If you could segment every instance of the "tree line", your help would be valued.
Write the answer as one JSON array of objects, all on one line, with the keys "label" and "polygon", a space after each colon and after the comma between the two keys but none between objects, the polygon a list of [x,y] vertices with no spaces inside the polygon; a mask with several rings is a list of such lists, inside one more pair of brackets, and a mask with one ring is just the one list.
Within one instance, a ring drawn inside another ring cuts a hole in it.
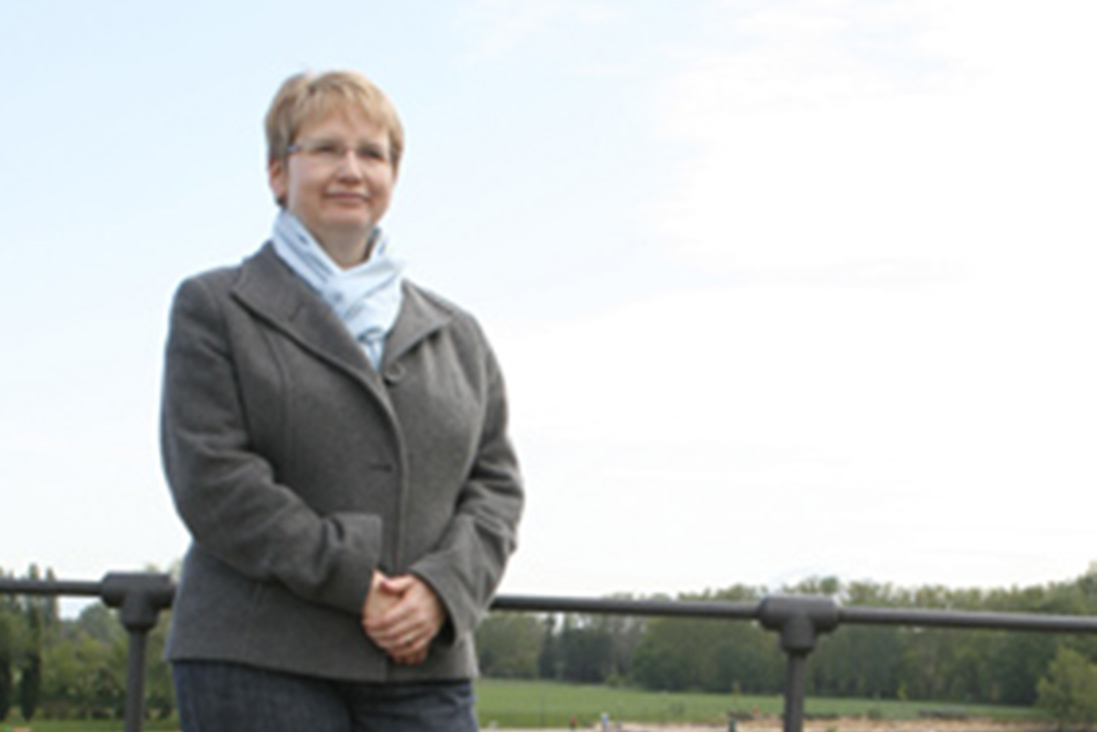
[{"label": "tree line", "polygon": [[[786,658],[778,647],[776,634],[744,621],[590,615],[534,615],[498,612],[490,615],[477,632],[481,670],[486,676],[632,685],[650,690],[777,694],[784,690]],[[821,637],[808,665],[808,694],[820,696],[1024,705],[1039,702],[1053,712],[1077,716],[1084,713],[1061,699],[1089,696],[1092,715],[1097,722],[1097,685],[1088,692],[1063,692],[1069,687],[1083,688],[1088,673],[1097,684],[1097,636],[1018,632],[847,626]],[[829,596],[847,606],[1088,615],[1097,614],[1097,574],[1088,574],[1074,581],[1022,588],[996,589],[953,589],[937,586],[910,588],[871,582],[843,582],[833,578],[814,578],[778,592]],[[737,585],[726,589],[678,595],[679,600],[757,602],[771,592],[765,588]]]},{"label": "tree line", "polygon": [[[821,637],[808,665],[808,694],[823,696],[1023,705],[1040,704],[1064,721],[1097,722],[1097,636],[847,625]],[[782,693],[786,660],[773,634],[749,622],[577,614],[557,615],[493,612],[477,630],[479,661],[484,676],[635,686],[651,690],[757,694]],[[128,638],[114,611],[97,602],[88,606],[74,619],[60,618],[56,597],[0,597],[0,723],[16,713],[28,722],[37,715],[55,718],[122,718],[124,707]],[[1031,587],[985,590],[930,586],[910,588],[871,582],[844,582],[831,578],[811,579],[775,592],[830,596],[846,606],[912,608],[1089,615],[1097,614],[1097,572],[1072,581]],[[175,711],[170,671],[162,656],[169,613],[163,613],[149,640],[147,699],[150,715],[166,718]],[[724,589],[678,595],[679,600],[756,602],[772,592],[767,588],[737,585]],[[23,576],[34,580],[44,576],[34,565]],[[635,599],[672,599],[664,596],[617,596]]]}]

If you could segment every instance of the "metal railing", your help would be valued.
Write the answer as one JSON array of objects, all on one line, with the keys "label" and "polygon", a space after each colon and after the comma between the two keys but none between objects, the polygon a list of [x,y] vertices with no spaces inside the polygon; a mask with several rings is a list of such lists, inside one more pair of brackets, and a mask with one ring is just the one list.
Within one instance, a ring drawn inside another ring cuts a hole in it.
[{"label": "metal railing", "polygon": [[[1097,634],[1097,617],[1061,615],[853,607],[843,607],[827,596],[771,595],[758,602],[635,600],[532,596],[497,596],[491,609],[526,612],[576,613],[757,621],[765,629],[779,633],[780,648],[787,656],[784,716],[784,732],[803,732],[806,685],[806,662],[820,635],[832,631],[844,624],[904,626],[938,628]],[[60,595],[97,597],[120,611],[120,619],[129,636],[124,732],[141,732],[144,718],[144,691],[147,638],[161,611],[170,607],[174,596],[174,583],[169,575],[144,573],[108,573],[100,582],[0,579],[0,594],[27,595]]]},{"label": "metal railing", "polygon": [[100,582],[80,581],[36,580],[0,578],[0,594],[99,597],[107,606],[119,609],[119,617],[128,634],[129,639],[124,717],[124,732],[141,732],[144,718],[145,704],[145,675],[148,634],[156,624],[161,611],[171,606],[175,590],[171,575],[147,573],[108,573]]}]

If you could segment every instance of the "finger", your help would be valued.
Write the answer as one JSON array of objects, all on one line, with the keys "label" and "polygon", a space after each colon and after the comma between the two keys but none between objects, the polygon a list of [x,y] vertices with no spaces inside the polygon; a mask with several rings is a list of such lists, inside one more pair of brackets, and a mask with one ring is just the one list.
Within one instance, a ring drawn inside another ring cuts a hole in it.
[{"label": "finger", "polygon": [[406,656],[403,660],[404,665],[416,665],[422,663],[426,660],[427,655],[426,651],[422,651]]},{"label": "finger", "polygon": [[387,605],[380,614],[369,614],[365,619],[366,626],[370,631],[383,635],[387,635],[395,630],[399,631],[403,625],[409,624],[409,608],[397,599],[392,605]]},{"label": "finger", "polygon": [[411,591],[400,599],[380,617],[367,617],[363,623],[363,627],[372,640],[388,652],[400,652],[410,636],[421,639],[424,647],[440,629],[442,617],[434,610],[433,596],[426,592],[422,593]]},{"label": "finger", "polygon": [[416,631],[418,624],[411,618],[404,614],[394,614],[390,612],[376,619],[366,618],[364,625],[366,631],[372,636],[381,641],[390,642],[400,639]]},{"label": "finger", "polygon": [[392,653],[399,653],[403,651],[407,645],[405,639],[407,635],[394,635],[380,636],[370,633],[368,635],[375,644],[387,652]]},{"label": "finger", "polygon": [[385,593],[378,588],[371,591],[364,604],[362,617],[363,621],[374,621],[386,615],[398,601],[398,598]]},{"label": "finger", "polygon": [[404,592],[421,582],[418,578],[413,575],[405,575],[407,574],[390,577],[386,577],[381,581],[381,585],[389,592],[400,593]]},{"label": "finger", "polygon": [[363,630],[370,639],[378,645],[384,648],[397,645],[397,641],[406,635],[406,633],[401,633],[399,629],[395,629],[387,626],[379,628],[368,619],[364,619],[361,623]]},{"label": "finger", "polygon": [[432,609],[429,603],[420,597],[407,595],[378,616],[371,614],[366,617],[364,626],[368,632],[380,638],[387,639],[395,635],[401,635],[413,632],[434,634],[441,625],[441,619]]},{"label": "finger", "polygon": [[428,654],[428,649],[425,648],[413,651],[403,651],[390,655],[393,661],[402,665],[413,665],[421,663],[425,660]]},{"label": "finger", "polygon": [[379,629],[366,625],[367,634],[377,645],[389,652],[403,651],[408,647],[424,639],[429,640],[430,634],[422,627],[412,623],[404,622]]}]

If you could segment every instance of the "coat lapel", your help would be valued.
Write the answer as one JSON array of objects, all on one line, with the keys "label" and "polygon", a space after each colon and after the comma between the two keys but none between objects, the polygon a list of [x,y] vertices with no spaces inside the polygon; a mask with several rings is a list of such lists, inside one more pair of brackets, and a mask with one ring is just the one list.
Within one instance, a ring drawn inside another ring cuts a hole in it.
[{"label": "coat lapel", "polygon": [[[365,356],[361,348],[327,305],[281,261],[271,245],[268,244],[241,266],[241,275],[233,289],[234,296],[258,316],[322,360],[350,374],[363,383],[384,402],[389,402],[381,378]],[[452,319],[453,312],[406,281],[403,286],[403,301],[398,318],[386,341],[382,365],[386,381],[397,382],[402,372],[398,362],[401,357]]]},{"label": "coat lapel", "polygon": [[241,266],[241,275],[233,289],[233,295],[254,313],[319,358],[361,381],[386,402],[379,376],[369,363],[360,347],[329,307],[298,277],[280,260],[271,245],[268,244]]},{"label": "coat lapel", "polygon": [[398,361],[406,353],[411,350],[420,342],[447,324],[452,318],[452,313],[427,296],[418,288],[405,281],[403,285],[403,298],[400,313],[392,330],[386,339],[382,366],[386,379],[391,381],[399,370]]}]

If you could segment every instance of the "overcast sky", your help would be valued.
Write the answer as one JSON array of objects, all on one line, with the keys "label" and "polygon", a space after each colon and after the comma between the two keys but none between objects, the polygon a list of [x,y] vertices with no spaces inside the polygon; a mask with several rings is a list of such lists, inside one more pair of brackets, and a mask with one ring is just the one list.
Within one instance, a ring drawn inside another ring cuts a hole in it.
[{"label": "overcast sky", "polygon": [[0,567],[21,572],[33,560],[72,580],[174,561],[187,547],[160,470],[157,444],[158,394],[168,307],[175,285],[188,274],[243,259],[265,241],[275,212],[265,177],[261,117],[282,78],[304,69],[359,68],[390,92],[408,130],[408,147],[386,228],[411,277],[477,313],[500,355],[511,392],[513,431],[528,482],[528,513],[503,591],[545,594],[696,591],[744,583],[775,587],[817,574],[900,584],[996,587],[1072,580],[1097,557],[1093,526],[1097,495],[1097,287],[1097,100],[1095,90],[1097,6],[1087,0],[798,1],[634,0],[461,0],[454,2],[56,2],[0,3],[0,66],[6,70],[0,127],[0,192],[6,277],[0,292],[0,485],[4,491]]}]

